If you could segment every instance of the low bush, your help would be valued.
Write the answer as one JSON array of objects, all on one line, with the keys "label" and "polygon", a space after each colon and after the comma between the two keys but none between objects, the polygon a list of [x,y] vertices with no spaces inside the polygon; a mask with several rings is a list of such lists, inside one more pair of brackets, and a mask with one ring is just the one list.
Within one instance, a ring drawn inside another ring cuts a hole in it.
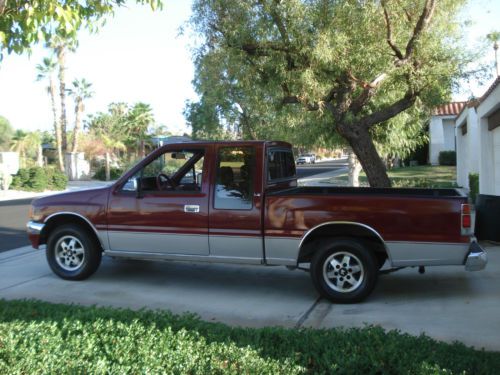
[{"label": "low bush", "polygon": [[439,159],[438,157],[439,163],[440,165],[449,166],[456,166],[456,152],[454,151],[441,151],[439,154]]},{"label": "low bush", "polygon": [[66,175],[58,170],[51,166],[43,168],[39,167],[23,168],[19,169],[18,173],[13,176],[12,182],[10,188],[14,190],[21,190],[41,192],[48,189],[53,190],[62,190],[66,189],[68,180]]},{"label": "low bush", "polygon": [[67,186],[68,180],[68,178],[66,174],[57,169],[53,167],[46,168],[47,172],[49,181],[48,186],[49,190],[65,190]]},{"label": "low bush", "polygon": [[[105,167],[103,166],[99,168],[98,168],[95,173],[93,177],[93,178],[99,180],[104,181],[106,180],[106,176]],[[111,180],[113,180],[117,179],[122,175],[123,171],[122,169],[114,167],[110,167],[110,176]]]},{"label": "low bush", "polygon": [[469,196],[472,203],[474,204],[476,200],[476,198],[479,193],[479,174],[475,173],[470,173],[468,177],[469,177],[469,190],[470,188]]},{"label": "low bush", "polygon": [[360,329],[287,329],[275,327],[258,329],[231,327],[218,323],[204,322],[192,315],[174,315],[168,312],[59,305],[35,301],[0,301],[0,373],[162,373],[195,374],[229,373],[276,374],[316,373],[327,374],[495,374],[500,367],[500,353],[474,350],[459,343],[449,344],[438,342],[424,335],[416,337],[394,331],[386,332],[377,326]]}]

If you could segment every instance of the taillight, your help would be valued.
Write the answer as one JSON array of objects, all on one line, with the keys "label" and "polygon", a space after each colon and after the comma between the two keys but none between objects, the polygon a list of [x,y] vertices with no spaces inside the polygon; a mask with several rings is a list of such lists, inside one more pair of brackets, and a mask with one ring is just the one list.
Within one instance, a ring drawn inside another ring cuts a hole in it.
[{"label": "taillight", "polygon": [[461,207],[461,229],[462,235],[471,235],[473,231],[472,228],[471,209],[471,205],[467,204],[462,204]]}]

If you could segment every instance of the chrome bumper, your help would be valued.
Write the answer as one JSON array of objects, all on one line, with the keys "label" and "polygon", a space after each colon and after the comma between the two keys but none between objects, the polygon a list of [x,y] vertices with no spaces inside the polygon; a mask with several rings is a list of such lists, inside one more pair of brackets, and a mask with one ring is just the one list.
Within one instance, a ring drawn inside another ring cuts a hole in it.
[{"label": "chrome bumper", "polygon": [[468,256],[466,257],[465,266],[465,271],[478,271],[482,270],[486,267],[487,261],[487,255],[483,248],[475,241],[470,244]]},{"label": "chrome bumper", "polygon": [[30,221],[26,224],[27,230],[27,232],[30,234],[40,234],[43,229],[45,224],[32,221]]}]

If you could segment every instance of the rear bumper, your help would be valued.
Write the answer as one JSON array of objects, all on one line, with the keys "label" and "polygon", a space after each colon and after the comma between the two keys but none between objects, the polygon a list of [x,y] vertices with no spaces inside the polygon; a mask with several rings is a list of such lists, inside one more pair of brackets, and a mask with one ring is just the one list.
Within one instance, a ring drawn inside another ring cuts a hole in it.
[{"label": "rear bumper", "polygon": [[40,235],[45,225],[45,224],[32,221],[29,221],[26,225],[28,236],[31,243],[34,248],[38,249],[40,242]]},{"label": "rear bumper", "polygon": [[468,254],[465,261],[465,270],[470,271],[478,271],[482,270],[486,267],[487,261],[487,255],[485,250],[474,240],[470,245]]}]

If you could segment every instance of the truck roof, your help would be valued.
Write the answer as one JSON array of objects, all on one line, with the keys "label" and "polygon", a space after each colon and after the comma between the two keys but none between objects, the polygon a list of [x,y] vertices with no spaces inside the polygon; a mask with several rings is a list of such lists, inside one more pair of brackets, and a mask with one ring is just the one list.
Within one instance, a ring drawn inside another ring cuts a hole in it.
[{"label": "truck roof", "polygon": [[162,148],[174,145],[204,146],[217,144],[216,145],[241,146],[247,146],[259,144],[261,145],[282,147],[291,148],[292,146],[291,144],[286,142],[280,141],[253,140],[220,141],[198,140],[190,140],[192,141],[187,141],[170,143],[166,144],[161,147]]}]

